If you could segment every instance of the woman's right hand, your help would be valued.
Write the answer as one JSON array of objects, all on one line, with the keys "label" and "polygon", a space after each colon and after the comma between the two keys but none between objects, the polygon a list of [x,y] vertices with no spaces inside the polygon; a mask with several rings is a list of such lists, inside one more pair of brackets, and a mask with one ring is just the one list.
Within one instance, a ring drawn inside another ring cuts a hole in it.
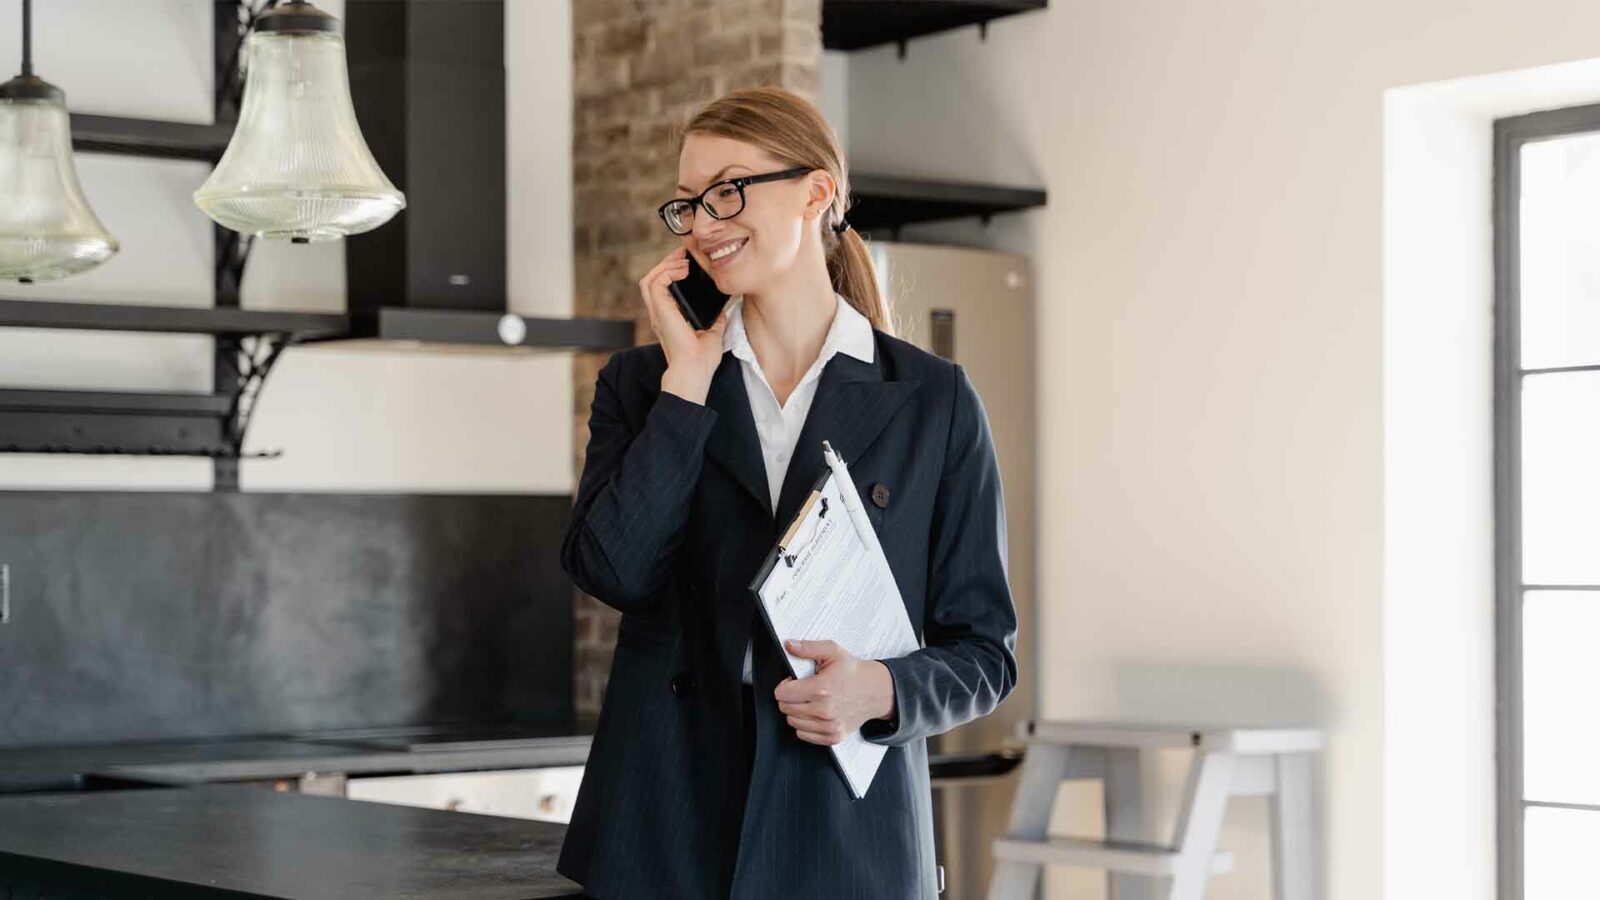
[{"label": "woman's right hand", "polygon": [[711,326],[696,332],[683,314],[668,289],[670,283],[687,277],[689,270],[688,250],[681,246],[669,253],[638,282],[649,315],[651,326],[663,348],[668,366],[662,377],[661,388],[685,399],[704,404],[713,374],[720,364],[723,353],[721,343],[728,317],[727,305]]}]

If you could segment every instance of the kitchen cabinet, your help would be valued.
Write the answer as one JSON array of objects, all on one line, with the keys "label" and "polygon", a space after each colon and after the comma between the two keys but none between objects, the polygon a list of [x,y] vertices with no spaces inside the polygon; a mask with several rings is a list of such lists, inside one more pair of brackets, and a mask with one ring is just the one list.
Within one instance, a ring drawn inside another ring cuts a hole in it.
[{"label": "kitchen cabinet", "polygon": [[584,766],[556,766],[530,769],[440,773],[394,776],[352,777],[345,782],[345,796],[349,799],[568,824],[584,770]]}]

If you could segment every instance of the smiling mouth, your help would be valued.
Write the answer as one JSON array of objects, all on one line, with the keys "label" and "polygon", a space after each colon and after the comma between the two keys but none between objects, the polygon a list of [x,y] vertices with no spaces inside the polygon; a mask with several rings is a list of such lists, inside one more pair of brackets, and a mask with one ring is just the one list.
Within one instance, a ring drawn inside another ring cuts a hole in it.
[{"label": "smiling mouth", "polygon": [[747,243],[749,239],[742,239],[732,243],[728,244],[707,255],[708,259],[715,265],[721,264],[731,257],[737,254]]}]

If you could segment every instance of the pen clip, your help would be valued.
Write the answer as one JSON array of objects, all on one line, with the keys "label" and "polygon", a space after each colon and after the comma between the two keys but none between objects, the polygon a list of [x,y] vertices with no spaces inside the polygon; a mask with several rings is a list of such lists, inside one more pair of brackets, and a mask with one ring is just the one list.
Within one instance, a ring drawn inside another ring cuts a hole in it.
[{"label": "pen clip", "polygon": [[[780,543],[777,547],[777,552],[789,567],[793,567],[797,554],[788,553],[788,547]],[[803,544],[812,537],[820,526],[820,520],[813,524],[813,526],[805,539],[801,539],[796,534],[789,545]],[[817,500],[821,502],[817,515],[817,520],[825,518],[828,508],[828,501],[826,497],[818,495]]]}]

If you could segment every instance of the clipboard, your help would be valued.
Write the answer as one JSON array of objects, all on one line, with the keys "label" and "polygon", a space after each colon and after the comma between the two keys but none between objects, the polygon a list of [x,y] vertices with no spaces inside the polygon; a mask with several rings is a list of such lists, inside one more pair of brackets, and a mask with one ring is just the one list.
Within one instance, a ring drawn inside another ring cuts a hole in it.
[{"label": "clipboard", "polygon": [[[790,655],[783,647],[784,639],[833,640],[859,659],[878,659],[902,656],[920,648],[902,597],[877,536],[846,467],[827,441],[821,442],[826,466],[812,486],[804,502],[749,584],[750,592],[770,635],[777,642],[791,674],[798,680],[814,674],[815,662]],[[864,797],[888,747],[868,742],[858,731],[829,748],[838,770],[855,799]]]}]

